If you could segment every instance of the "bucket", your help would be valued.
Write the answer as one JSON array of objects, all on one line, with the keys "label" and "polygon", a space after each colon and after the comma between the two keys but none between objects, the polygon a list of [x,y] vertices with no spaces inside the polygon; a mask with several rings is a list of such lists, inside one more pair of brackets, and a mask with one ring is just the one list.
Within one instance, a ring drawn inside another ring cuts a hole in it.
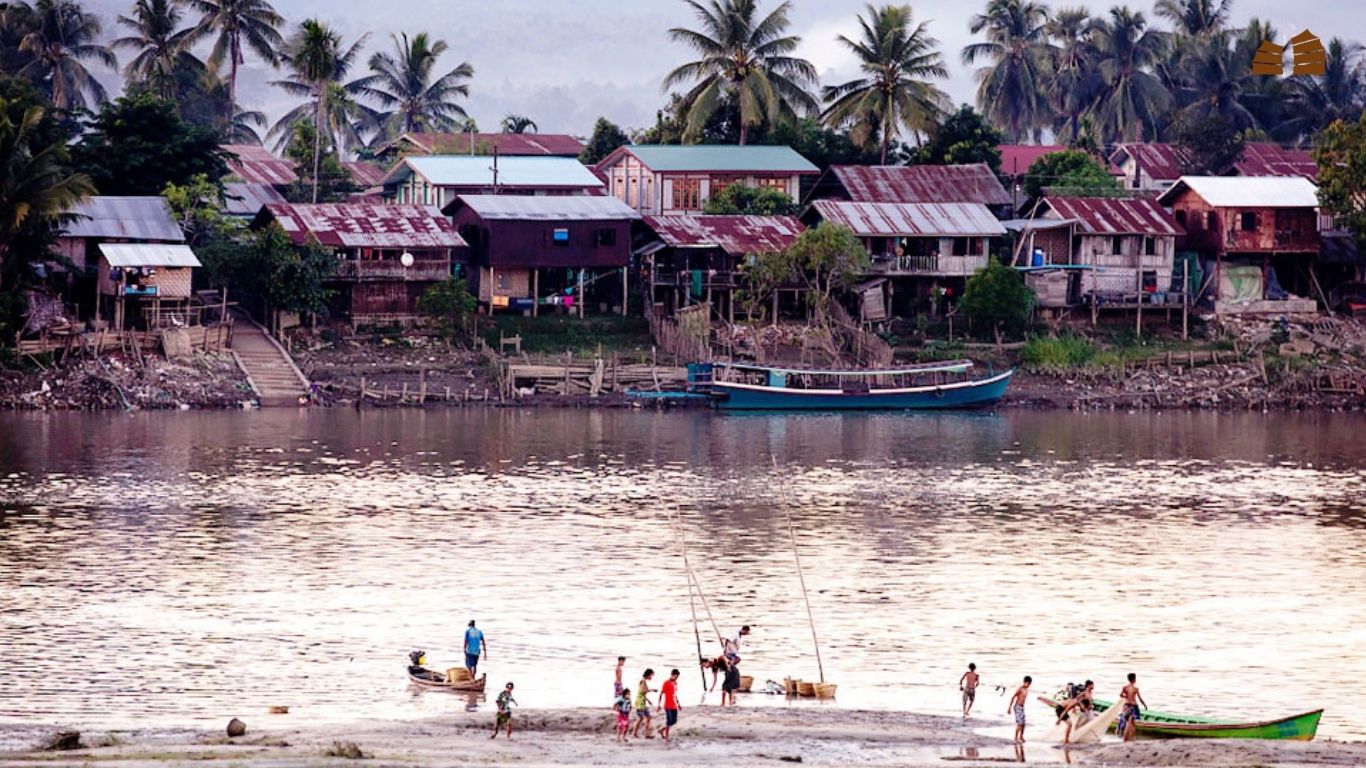
[{"label": "bucket", "polygon": [[471,677],[468,670],[462,667],[457,668],[450,668],[446,670],[446,675],[448,683],[456,683],[469,681]]},{"label": "bucket", "polygon": [[740,684],[739,691],[748,693],[751,692],[752,686],[754,681],[754,677],[741,675],[740,680]]},{"label": "bucket", "polygon": [[816,695],[815,684],[813,683],[802,681],[798,681],[798,694],[805,697],[812,697]]},{"label": "bucket", "polygon": [[836,694],[837,685],[832,683],[817,683],[815,686],[815,695],[821,699],[831,699],[835,698]]}]

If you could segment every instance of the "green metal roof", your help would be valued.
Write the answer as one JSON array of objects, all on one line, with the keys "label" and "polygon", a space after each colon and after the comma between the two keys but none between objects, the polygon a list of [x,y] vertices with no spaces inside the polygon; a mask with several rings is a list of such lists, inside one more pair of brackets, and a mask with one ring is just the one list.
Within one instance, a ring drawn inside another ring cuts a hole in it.
[{"label": "green metal roof", "polygon": [[790,147],[757,145],[632,145],[625,148],[638,157],[644,165],[656,172],[692,172],[819,173],[819,169]]}]

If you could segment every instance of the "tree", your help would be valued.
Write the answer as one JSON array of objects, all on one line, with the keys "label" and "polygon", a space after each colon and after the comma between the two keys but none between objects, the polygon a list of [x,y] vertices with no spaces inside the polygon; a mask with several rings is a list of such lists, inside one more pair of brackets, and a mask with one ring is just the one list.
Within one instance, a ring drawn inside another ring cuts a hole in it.
[{"label": "tree", "polygon": [[378,52],[369,59],[369,68],[373,74],[356,82],[359,92],[376,100],[384,111],[379,116],[380,131],[387,136],[395,136],[403,132],[454,132],[467,114],[456,98],[468,98],[474,69],[467,61],[439,76],[434,76],[436,62],[449,48],[443,40],[431,41],[426,32],[421,32],[409,39],[407,34],[391,35],[395,53]]},{"label": "tree", "polygon": [[1347,42],[1335,37],[1330,40],[1326,48],[1326,63],[1324,76],[1294,75],[1286,81],[1290,109],[1286,111],[1289,117],[1274,127],[1273,134],[1281,138],[1297,141],[1305,139],[1336,121],[1355,122],[1362,113],[1363,98],[1366,94],[1366,66],[1363,62],[1361,45],[1354,42]]},{"label": "tree", "polygon": [[165,99],[173,99],[177,96],[178,75],[183,71],[202,77],[205,65],[190,50],[196,34],[195,28],[180,28],[181,10],[176,0],[135,0],[132,17],[119,15],[116,23],[131,30],[132,34],[114,40],[111,45],[113,49],[128,48],[136,51],[134,58],[125,65],[124,75],[132,83],[138,84]]},{"label": "tree", "polygon": [[1193,39],[1208,37],[1225,29],[1231,15],[1232,0],[1157,0],[1154,7],[1155,15],[1171,22],[1175,29],[1177,35]]},{"label": "tree", "polygon": [[107,47],[95,42],[101,35],[102,27],[98,17],[85,11],[74,0],[37,0],[33,5],[20,1],[5,10],[6,19],[26,30],[19,44],[20,51],[30,57],[19,73],[46,90],[54,106],[61,111],[101,103],[108,98],[105,89],[86,67],[85,62],[99,63],[112,69],[117,66],[117,59]]},{"label": "tree", "polygon": [[45,258],[67,211],[94,190],[87,176],[72,170],[67,147],[68,131],[41,103],[39,95],[25,85],[6,77],[0,79],[0,333],[7,333],[16,327],[22,308],[22,289],[36,279],[32,266]]},{"label": "tree", "polygon": [[1151,70],[1163,50],[1164,43],[1160,33],[1149,29],[1144,15],[1121,5],[1111,9],[1108,16],[1093,20],[1093,37],[1098,55],[1098,70],[1101,77],[1101,89],[1089,112],[1094,117],[1103,138],[1107,143],[1117,141],[1135,141],[1155,138],[1162,118],[1170,107],[1172,96]]},{"label": "tree", "polygon": [[1060,8],[1044,26],[1052,44],[1049,49],[1051,75],[1048,102],[1053,115],[1052,127],[1055,135],[1068,137],[1069,144],[1074,145],[1080,141],[1082,134],[1082,124],[1087,107],[1095,100],[1101,81],[1096,69],[1097,52],[1091,38],[1090,14],[1084,7]]},{"label": "tree", "polygon": [[758,256],[758,261],[768,262],[756,268],[757,273],[766,273],[774,278],[773,287],[788,282],[796,282],[803,286],[806,299],[817,325],[829,329],[829,307],[837,293],[852,288],[869,267],[870,261],[866,250],[854,233],[846,227],[823,222],[816,227],[803,231],[790,246],[778,253]]},{"label": "tree", "polygon": [[[314,128],[309,122],[299,122],[294,125],[289,144],[285,147],[284,156],[293,162],[296,179],[286,191],[286,198],[293,202],[303,202],[307,201],[319,203],[342,202],[353,192],[357,191],[351,175],[341,163],[330,141],[325,135],[320,143]],[[314,151],[321,152],[321,157],[315,157]]]},{"label": "tree", "polygon": [[858,58],[863,77],[823,89],[828,106],[822,118],[832,127],[852,126],[852,137],[859,146],[866,148],[880,140],[880,162],[885,166],[893,135],[904,129],[916,135],[930,135],[935,132],[939,117],[950,103],[947,96],[927,80],[947,78],[947,71],[937,47],[938,41],[929,35],[924,21],[912,27],[912,13],[909,6],[886,5],[878,9],[869,4],[866,15],[859,18],[863,36],[856,42],[842,35],[836,39]]},{"label": "tree", "polygon": [[204,174],[197,174],[185,184],[168,183],[162,191],[162,195],[185,236],[186,243],[192,247],[198,247],[220,239],[233,237],[236,233],[235,223],[223,214],[223,189]]},{"label": "tree", "polygon": [[774,216],[779,215],[795,215],[798,211],[798,206],[789,196],[779,190],[768,188],[753,188],[738,182],[725,188],[711,197],[704,210],[705,214]]},{"label": "tree", "polygon": [[1347,228],[1355,234],[1359,250],[1366,251],[1366,114],[1353,122],[1339,121],[1330,125],[1317,136],[1314,154],[1318,167],[1319,200],[1322,206],[1334,216],[1337,226]]},{"label": "tree", "polygon": [[1182,173],[1192,175],[1228,175],[1241,157],[1246,143],[1246,134],[1217,113],[1204,118],[1183,118],[1176,123],[1174,134],[1176,144],[1185,150],[1187,161],[1183,164]]},{"label": "tree", "polygon": [[1014,142],[1022,141],[1048,124],[1047,115],[1047,39],[1045,26],[1048,16],[1046,7],[1031,0],[990,0],[984,13],[972,17],[969,27],[973,34],[986,33],[986,41],[969,44],[962,49],[962,63],[971,65],[979,60],[989,59],[991,64],[978,70],[976,76],[979,83],[977,98],[978,106],[989,119],[1002,130],[1008,140]]},{"label": "tree", "polygon": [[1034,200],[1043,194],[1045,188],[1057,188],[1061,194],[1078,195],[1093,195],[1119,191],[1121,186],[1105,167],[1086,151],[1068,150],[1043,155],[1031,164],[1023,179],[1023,189],[1029,199]]},{"label": "tree", "polygon": [[671,28],[670,37],[691,47],[702,57],[673,69],[664,79],[663,90],[696,81],[692,88],[682,97],[686,140],[696,140],[722,100],[729,97],[739,109],[739,144],[745,145],[749,128],[764,122],[775,123],[781,115],[817,110],[818,105],[806,88],[817,82],[817,73],[811,62],[792,56],[801,38],[785,34],[789,23],[790,0],[784,0],[768,15],[758,18],[757,0],[711,0],[705,6],[701,0],[683,0],[694,11],[701,24],[700,32],[684,28]]},{"label": "tree", "polygon": [[599,117],[596,122],[592,133],[578,160],[585,165],[594,165],[616,149],[630,143],[629,139],[622,129],[605,117]]},{"label": "tree", "polygon": [[938,165],[953,164],[987,163],[994,173],[1000,173],[1001,155],[998,147],[1002,140],[1002,133],[968,105],[963,105],[943,122],[932,140],[918,149],[912,156],[914,163]]},{"label": "tree", "polygon": [[526,116],[509,113],[501,122],[501,129],[503,133],[510,134],[537,133],[538,127],[534,120]]},{"label": "tree", "polygon": [[1027,327],[1034,301],[1034,294],[1024,283],[1018,271],[994,259],[989,259],[987,266],[968,279],[964,293],[959,305],[959,311],[978,329],[991,328],[997,343],[1001,342],[1005,333],[1021,331]]},{"label": "tree", "polygon": [[1178,120],[1197,121],[1218,117],[1238,131],[1261,127],[1250,106],[1260,97],[1255,86],[1264,78],[1251,74],[1251,64],[1255,51],[1255,45],[1250,49],[1240,44],[1240,39],[1227,31],[1209,33],[1183,45],[1177,69],[1172,73],[1172,93],[1179,105]]},{"label": "tree", "polygon": [[418,300],[417,305],[418,311],[432,319],[448,337],[453,337],[459,327],[463,325],[476,311],[478,304],[476,297],[471,294],[463,280],[453,277],[428,288]]},{"label": "tree", "polygon": [[220,138],[214,130],[188,123],[181,119],[174,104],[145,92],[119,98],[104,106],[89,126],[74,152],[76,166],[87,170],[102,195],[158,195],[170,183],[187,184],[200,173],[215,181],[228,173],[225,159],[219,148]]},{"label": "tree", "polygon": [[208,60],[219,67],[226,59],[229,63],[228,88],[228,100],[235,109],[238,68],[245,63],[245,50],[250,49],[265,62],[273,66],[279,63],[279,50],[284,42],[277,28],[285,21],[266,0],[188,0],[203,16],[197,27],[197,36],[214,36],[215,40]]}]

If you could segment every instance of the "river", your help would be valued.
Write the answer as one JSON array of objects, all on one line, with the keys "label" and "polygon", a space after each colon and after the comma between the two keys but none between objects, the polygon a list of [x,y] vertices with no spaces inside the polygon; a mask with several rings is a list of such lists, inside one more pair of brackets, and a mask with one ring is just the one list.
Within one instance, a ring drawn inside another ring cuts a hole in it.
[{"label": "river", "polygon": [[[220,724],[233,715],[259,720],[273,704],[308,722],[431,716],[475,705],[458,696],[412,690],[403,675],[408,650],[423,647],[438,667],[455,666],[465,622],[475,618],[488,635],[490,684],[515,681],[522,706],[608,705],[614,658],[627,654],[629,684],[644,666],[682,668],[684,705],[701,700],[689,593],[680,555],[681,531],[707,603],[696,607],[705,648],[716,647],[710,615],[723,633],[754,625],[743,667],[760,681],[818,674],[787,526],[787,509],[795,524],[826,677],[840,686],[835,705],[955,713],[958,675],[974,660],[988,686],[1010,686],[1029,673],[1042,693],[1088,676],[1111,698],[1132,670],[1154,709],[1261,718],[1326,707],[1321,736],[1366,739],[1366,418],[1343,415],[1186,414],[722,415],[700,412],[453,410],[0,415],[0,721],[102,727]],[[1003,717],[1006,700],[990,687],[978,696],[981,715]],[[784,705],[782,698],[753,695],[742,706]]]}]

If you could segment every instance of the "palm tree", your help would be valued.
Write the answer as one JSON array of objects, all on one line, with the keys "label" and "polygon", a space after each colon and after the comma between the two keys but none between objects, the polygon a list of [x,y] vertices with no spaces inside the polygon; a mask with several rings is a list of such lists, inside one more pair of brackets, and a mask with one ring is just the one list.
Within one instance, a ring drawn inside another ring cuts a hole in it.
[{"label": "palm tree", "polygon": [[1164,44],[1160,32],[1149,29],[1143,13],[1134,11],[1125,6],[1115,6],[1107,16],[1093,20],[1093,38],[1098,54],[1098,71],[1101,78],[1101,89],[1090,110],[1105,142],[1148,139],[1156,136],[1160,119],[1171,105],[1171,94],[1151,70],[1161,55]]},{"label": "palm tree", "polygon": [[1032,0],[989,0],[985,13],[972,17],[968,28],[974,35],[986,31],[986,41],[967,45],[962,50],[962,62],[970,65],[981,59],[990,59],[992,64],[978,70],[977,103],[984,114],[1001,128],[1009,141],[1020,141],[1031,132],[1036,132],[1047,123],[1047,41],[1045,25],[1048,19],[1047,7]]},{"label": "palm tree", "polygon": [[229,100],[236,106],[236,86],[239,67],[245,62],[245,49],[249,48],[265,61],[273,66],[279,63],[279,50],[284,42],[277,29],[285,21],[266,0],[188,0],[203,16],[197,27],[197,37],[217,35],[208,60],[219,67],[226,59],[229,63],[228,90]]},{"label": "palm tree", "polygon": [[292,95],[307,97],[309,101],[286,114],[270,131],[287,136],[293,125],[310,112],[314,128],[313,177],[313,202],[317,203],[318,179],[322,148],[322,134],[326,130],[334,137],[333,144],[340,155],[342,150],[341,138],[358,138],[358,131],[350,117],[354,114],[364,114],[353,97],[364,90],[358,82],[342,85],[368,34],[344,50],[341,35],[317,19],[308,19],[302,23],[280,57],[292,72],[290,79],[272,82]]},{"label": "palm tree", "polygon": [[520,134],[529,132],[534,133],[538,132],[538,127],[534,120],[524,115],[508,114],[503,119],[501,123],[501,129],[503,133]]},{"label": "palm tree", "polygon": [[136,0],[131,17],[121,15],[117,17],[117,23],[132,30],[133,34],[114,40],[111,47],[136,49],[137,53],[125,66],[124,73],[129,80],[141,82],[163,98],[174,99],[177,70],[196,72],[202,71],[205,65],[189,50],[196,34],[195,28],[179,29],[182,13],[177,0]]},{"label": "palm tree", "polygon": [[1231,14],[1232,0],[1157,0],[1154,7],[1154,14],[1171,22],[1177,35],[1195,39],[1205,38],[1220,32],[1226,28]]},{"label": "palm tree", "polygon": [[1192,40],[1178,70],[1173,77],[1173,94],[1180,105],[1180,117],[1197,121],[1218,116],[1237,131],[1260,127],[1253,110],[1248,107],[1259,98],[1254,90],[1261,78],[1252,74],[1251,67],[1254,49],[1245,49],[1229,30],[1220,30]]},{"label": "palm tree", "polygon": [[935,130],[939,117],[951,103],[945,93],[928,82],[929,78],[944,79],[948,74],[941,55],[937,49],[938,41],[929,35],[924,22],[912,26],[911,7],[890,5],[876,8],[870,4],[859,18],[862,35],[858,42],[841,35],[836,40],[852,51],[859,60],[864,77],[824,89],[824,98],[828,105],[822,119],[833,129],[849,123],[854,126],[852,138],[864,150],[879,136],[881,147],[881,164],[886,164],[892,135],[902,128],[917,134],[929,134]]},{"label": "palm tree", "polygon": [[1060,8],[1044,26],[1050,42],[1050,67],[1051,79],[1048,102],[1053,114],[1053,129],[1056,136],[1069,135],[1069,144],[1075,145],[1080,138],[1083,115],[1088,105],[1094,100],[1101,84],[1095,65],[1097,53],[1091,38],[1091,24],[1088,10],[1079,8]]},{"label": "palm tree", "polygon": [[37,0],[35,4],[16,3],[15,11],[28,17],[29,30],[20,42],[20,50],[32,57],[19,73],[46,85],[53,105],[59,109],[66,110],[104,101],[107,97],[106,91],[85,66],[85,62],[93,61],[112,68],[118,67],[116,57],[106,46],[93,42],[101,35],[102,27],[97,17],[86,12],[73,0]]},{"label": "palm tree", "polygon": [[381,129],[387,136],[402,132],[451,132],[467,114],[455,99],[468,97],[470,89],[468,81],[475,71],[467,61],[434,79],[433,71],[438,58],[449,49],[444,41],[431,42],[426,32],[417,34],[410,40],[407,34],[391,36],[394,43],[394,55],[382,52],[374,54],[369,61],[369,68],[373,74],[356,81],[360,92],[376,100],[382,107],[391,110],[381,116]]},{"label": "palm tree", "polygon": [[1316,133],[1335,121],[1356,122],[1363,112],[1363,99],[1366,95],[1366,64],[1362,58],[1363,47],[1359,44],[1332,37],[1327,46],[1325,74],[1321,76],[1292,76],[1286,80],[1290,106],[1289,118],[1275,127],[1273,135],[1292,140],[1301,140]]},{"label": "palm tree", "polygon": [[790,0],[784,0],[768,15],[758,18],[757,0],[710,0],[705,6],[701,0],[683,0],[692,8],[701,24],[701,31],[673,27],[669,32],[670,38],[694,49],[701,58],[675,68],[663,79],[662,90],[696,81],[681,102],[686,114],[685,138],[696,140],[708,121],[726,99],[732,100],[739,110],[739,144],[746,144],[749,126],[776,122],[780,115],[816,111],[819,105],[806,88],[817,83],[817,73],[811,62],[792,56],[801,38],[785,34],[789,23]]}]

